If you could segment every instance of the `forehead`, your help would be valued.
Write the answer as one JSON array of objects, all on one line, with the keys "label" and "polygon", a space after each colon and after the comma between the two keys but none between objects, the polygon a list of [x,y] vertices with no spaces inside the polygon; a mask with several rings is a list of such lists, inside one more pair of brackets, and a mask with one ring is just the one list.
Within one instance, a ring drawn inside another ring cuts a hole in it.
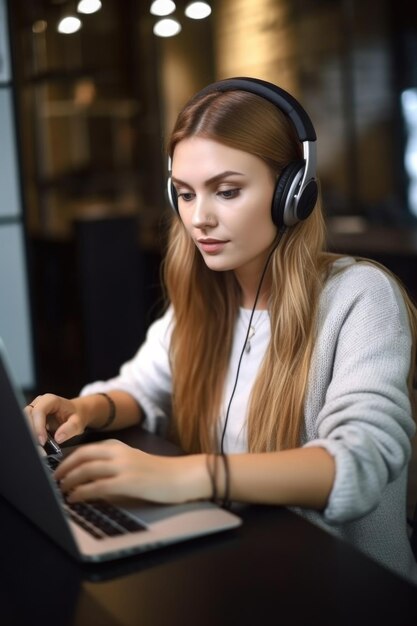
[{"label": "forehead", "polygon": [[193,137],[182,140],[178,143],[175,148],[172,159],[172,173],[174,177],[181,178],[195,174],[203,175],[208,177],[216,174],[222,170],[229,170],[238,171],[244,174],[248,174],[252,171],[269,170],[266,164],[260,158],[245,151],[239,150],[213,140],[199,137]]}]

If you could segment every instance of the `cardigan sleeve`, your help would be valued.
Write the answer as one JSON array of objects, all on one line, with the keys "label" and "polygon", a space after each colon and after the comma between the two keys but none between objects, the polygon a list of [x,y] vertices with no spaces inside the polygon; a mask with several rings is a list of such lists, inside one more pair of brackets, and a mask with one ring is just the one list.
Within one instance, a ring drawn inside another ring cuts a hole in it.
[{"label": "cardigan sleeve", "polygon": [[[388,483],[395,480],[405,468],[411,456],[410,440],[415,430],[407,384],[411,353],[411,336],[406,308],[398,287],[383,271],[368,265],[358,264],[336,280],[340,287],[328,291],[328,312],[320,322],[331,347],[332,363],[327,365],[331,371],[323,405],[316,419],[316,438],[309,441],[306,446],[322,446],[334,457],[336,469],[335,481],[323,516],[326,521],[333,524],[343,523],[360,518],[376,508]],[[337,306],[331,305],[332,301],[337,301]]]},{"label": "cardigan sleeve", "polygon": [[117,390],[124,391],[133,396],[141,407],[144,413],[144,419],[143,426],[147,429],[160,434],[164,434],[170,414],[172,383],[169,356],[169,349],[173,316],[171,307],[165,315],[153,323],[149,328],[144,342],[132,359],[123,364],[117,376],[106,381],[97,381],[84,386],[80,393],[81,396],[102,392]]}]

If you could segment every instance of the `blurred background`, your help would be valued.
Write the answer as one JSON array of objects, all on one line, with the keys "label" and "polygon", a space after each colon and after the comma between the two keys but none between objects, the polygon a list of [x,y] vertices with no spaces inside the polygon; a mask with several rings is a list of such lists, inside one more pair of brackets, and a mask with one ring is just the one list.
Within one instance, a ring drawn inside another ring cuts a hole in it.
[{"label": "blurred background", "polygon": [[330,249],[378,259],[398,274],[416,300],[417,290],[417,3],[395,0],[209,0],[204,14],[194,15],[189,1],[97,0],[0,0],[0,329],[17,381],[27,393],[56,392],[65,395],[75,395],[86,382],[115,375],[122,361],[131,357],[144,337],[148,325],[161,311],[159,268],[169,213],[165,196],[166,172],[165,143],[179,108],[196,91],[209,82],[231,76],[254,76],[275,82],[298,97],[311,116],[318,135],[318,168],[323,190]]}]

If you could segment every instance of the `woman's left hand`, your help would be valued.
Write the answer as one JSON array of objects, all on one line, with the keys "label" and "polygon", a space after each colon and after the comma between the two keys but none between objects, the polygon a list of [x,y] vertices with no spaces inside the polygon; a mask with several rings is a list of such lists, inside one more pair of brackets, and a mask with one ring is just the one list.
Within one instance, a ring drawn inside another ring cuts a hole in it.
[{"label": "woman's left hand", "polygon": [[106,440],[106,441],[81,446],[62,461],[55,473],[55,477],[60,483],[62,491],[67,494],[68,501],[74,502],[104,498],[111,500],[120,497],[137,498],[162,503],[176,503],[199,499],[210,498],[211,486],[204,455],[196,455],[175,457],[155,456],[133,448],[117,440]]}]

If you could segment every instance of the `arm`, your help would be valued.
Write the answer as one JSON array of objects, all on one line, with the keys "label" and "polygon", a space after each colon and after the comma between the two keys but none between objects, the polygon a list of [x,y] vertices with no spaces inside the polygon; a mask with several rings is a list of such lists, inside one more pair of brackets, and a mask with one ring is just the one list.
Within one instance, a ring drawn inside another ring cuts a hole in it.
[{"label": "arm", "polygon": [[336,277],[325,290],[325,301],[319,321],[318,349],[312,364],[312,378],[306,408],[306,446],[322,447],[334,457],[336,470],[334,483],[324,515],[324,520],[331,524],[341,524],[362,518],[380,505],[385,496],[387,485],[395,480],[405,471],[411,452],[410,439],[414,433],[415,426],[411,411],[407,378],[409,372],[412,342],[408,318],[402,298],[394,282],[381,270],[366,264],[358,264]]},{"label": "arm", "polygon": [[[281,452],[231,455],[228,457],[230,472],[230,498],[236,501],[266,504],[276,504],[290,506],[297,506],[321,510],[325,508],[332,488],[335,474],[335,466],[333,457],[323,448],[315,447],[286,450]],[[224,472],[220,495],[224,496]]]},{"label": "arm", "polygon": [[102,426],[108,418],[110,409],[108,400],[103,395],[99,394],[88,396],[80,397],[73,400],[77,412],[83,415],[86,425],[91,428],[110,431],[125,428],[139,423],[143,418],[141,407],[129,393],[115,390],[106,394],[114,401],[115,413],[115,417],[111,424],[107,427]]},{"label": "arm", "polygon": [[[161,457],[147,454],[115,440],[81,447],[62,462],[56,473],[56,478],[61,481],[61,487],[70,494],[69,498],[72,502],[103,497],[109,498],[123,496],[169,503],[211,498],[212,488],[206,455],[192,455],[181,457]],[[334,463],[331,455],[321,448],[302,448],[274,453],[229,455],[230,499],[245,502],[298,506],[321,509],[325,508],[334,478]],[[224,497],[226,484],[223,464],[217,459],[216,490],[219,497]]]}]

